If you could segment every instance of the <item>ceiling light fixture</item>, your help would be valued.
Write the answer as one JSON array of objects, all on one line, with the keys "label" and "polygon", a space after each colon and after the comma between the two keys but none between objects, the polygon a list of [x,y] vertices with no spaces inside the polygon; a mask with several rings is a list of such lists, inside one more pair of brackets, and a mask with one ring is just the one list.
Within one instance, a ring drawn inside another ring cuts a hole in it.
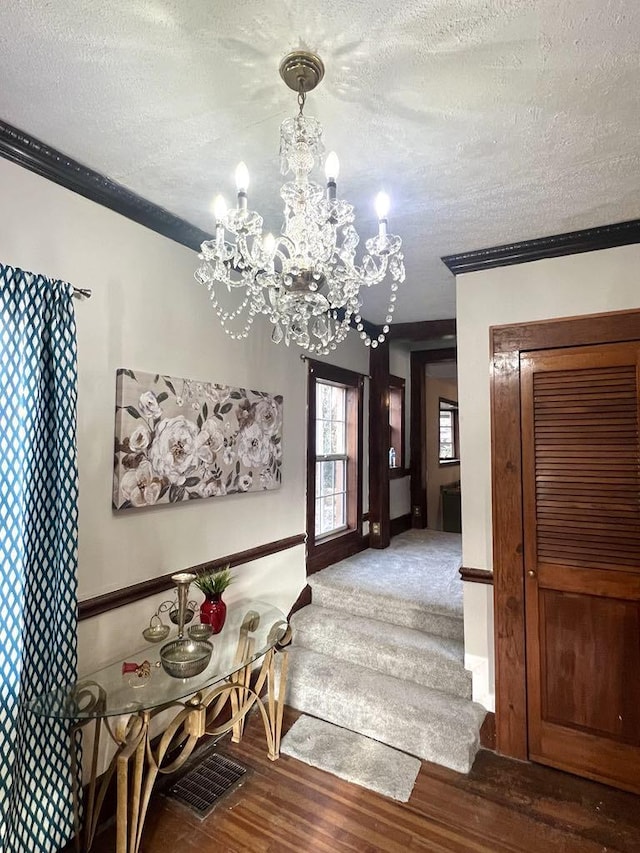
[{"label": "ceiling light fixture", "polygon": [[[279,191],[284,203],[284,224],[280,235],[263,234],[263,217],[248,208],[249,172],[243,162],[236,168],[237,206],[229,210],[221,196],[216,197],[213,206],[216,227],[214,239],[202,243],[196,280],[208,287],[214,308],[226,332],[234,339],[246,338],[256,315],[266,314],[273,325],[272,341],[296,344],[312,353],[326,354],[345,339],[353,323],[366,346],[376,347],[385,340],[393,316],[398,286],[406,278],[400,237],[387,233],[387,219],[390,203],[388,195],[379,192],[375,202],[379,233],[365,242],[366,251],[360,264],[356,264],[356,250],[360,239],[354,225],[354,206],[337,197],[338,158],[333,151],[325,159],[326,186],[308,179],[313,168],[320,165],[324,151],[321,122],[303,114],[307,93],[315,88],[324,75],[324,65],[318,56],[301,50],[284,57],[279,72],[286,84],[298,93],[299,114],[282,122],[280,134],[281,173],[294,175]],[[361,289],[379,283],[390,277],[390,295],[385,323],[378,335],[370,336],[364,327],[360,311],[362,303]],[[215,288],[221,284],[230,292],[239,291],[239,299],[231,311],[221,305]],[[234,242],[226,241],[226,230],[236,238]]]}]

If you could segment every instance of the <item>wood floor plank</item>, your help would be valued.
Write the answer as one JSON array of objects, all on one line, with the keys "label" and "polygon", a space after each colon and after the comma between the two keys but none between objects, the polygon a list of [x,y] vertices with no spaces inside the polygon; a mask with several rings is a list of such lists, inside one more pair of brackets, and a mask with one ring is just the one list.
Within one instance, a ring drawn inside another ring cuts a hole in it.
[{"label": "wood floor plank", "polygon": [[[151,804],[140,853],[325,853],[542,853],[636,853],[640,848],[640,798],[545,767],[508,760],[483,750],[468,777],[424,761],[408,804],[402,804],[349,783],[283,755],[276,763],[268,760],[261,720],[256,714],[249,719],[242,744],[221,741],[220,749],[250,768],[242,785],[223,800],[204,822],[174,802],[156,794]],[[114,853],[113,828],[99,835],[92,853]],[[299,715],[286,708],[283,730],[288,729]]]}]

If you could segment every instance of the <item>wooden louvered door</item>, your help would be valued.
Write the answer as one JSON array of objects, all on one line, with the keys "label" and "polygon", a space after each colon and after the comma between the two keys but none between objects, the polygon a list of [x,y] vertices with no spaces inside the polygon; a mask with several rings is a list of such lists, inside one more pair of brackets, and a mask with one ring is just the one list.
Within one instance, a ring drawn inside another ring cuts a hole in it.
[{"label": "wooden louvered door", "polygon": [[529,758],[640,793],[640,544],[639,385],[640,342],[533,352],[521,355],[521,407],[525,549],[525,592]]}]

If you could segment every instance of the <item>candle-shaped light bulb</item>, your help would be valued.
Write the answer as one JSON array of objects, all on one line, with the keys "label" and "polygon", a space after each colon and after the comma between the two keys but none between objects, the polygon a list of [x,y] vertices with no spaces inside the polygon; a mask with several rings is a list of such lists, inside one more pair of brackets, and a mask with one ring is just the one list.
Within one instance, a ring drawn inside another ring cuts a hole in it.
[{"label": "candle-shaped light bulb", "polygon": [[212,207],[214,216],[216,223],[221,223],[226,216],[227,212],[227,206],[225,200],[222,195],[217,195],[214,200]]},{"label": "candle-shaped light bulb", "polygon": [[275,249],[275,239],[272,233],[269,232],[264,236],[263,241],[263,250],[265,254],[271,258],[273,256]]},{"label": "candle-shaped light bulb", "polygon": [[247,193],[249,184],[249,173],[246,164],[242,161],[238,165],[235,172],[236,186],[238,193]]},{"label": "candle-shaped light bulb", "polygon": [[385,239],[387,234],[387,217],[390,206],[390,200],[388,194],[381,192],[376,196],[375,203],[375,207],[378,218],[378,222],[379,228],[378,233],[378,237],[381,241]]},{"label": "candle-shaped light bulb", "polygon": [[327,156],[325,162],[325,174],[328,183],[336,183],[339,173],[339,160],[335,151],[331,151]]},{"label": "candle-shaped light bulb", "polygon": [[384,220],[387,218],[390,207],[390,200],[388,195],[384,192],[379,192],[376,197],[375,202],[375,208],[379,220]]},{"label": "candle-shaped light bulb", "polygon": [[238,165],[236,169],[235,175],[237,191],[237,205],[238,209],[243,211],[247,209],[247,192],[249,184],[249,175],[248,170],[244,162],[242,160]]},{"label": "candle-shaped light bulb", "polygon": [[227,206],[225,200],[221,195],[217,195],[214,200],[212,207],[216,227],[215,230],[216,244],[219,249],[221,249],[224,243],[224,221],[227,214]]},{"label": "candle-shaped light bulb", "polygon": [[336,153],[332,150],[328,155],[325,161],[325,172],[327,180],[326,197],[329,202],[332,202],[336,200],[336,183],[339,171],[339,161]]}]

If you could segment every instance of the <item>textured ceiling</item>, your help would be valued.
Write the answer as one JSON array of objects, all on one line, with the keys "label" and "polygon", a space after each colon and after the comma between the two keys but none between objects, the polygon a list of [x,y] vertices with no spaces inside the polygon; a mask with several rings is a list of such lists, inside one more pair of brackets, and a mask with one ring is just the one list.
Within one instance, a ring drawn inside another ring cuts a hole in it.
[{"label": "textured ceiling", "polygon": [[[250,204],[264,214],[267,227],[280,227],[278,129],[281,120],[296,111],[295,96],[278,78],[278,62],[287,51],[300,46],[319,52],[328,70],[320,87],[308,97],[306,112],[322,120],[327,148],[337,150],[342,164],[338,191],[357,206],[359,230],[363,239],[375,230],[371,200],[380,187],[392,195],[391,229],[404,237],[407,277],[396,311],[396,321],[436,319],[455,315],[453,278],[438,259],[446,254],[640,217],[640,63],[640,3],[636,0],[347,0],[152,0],[65,0],[61,2],[2,0],[0,12],[0,117],[199,226],[210,230],[209,201],[220,189],[232,200],[234,165],[243,158],[251,171]],[[363,313],[378,321],[387,297],[371,291]]]}]

